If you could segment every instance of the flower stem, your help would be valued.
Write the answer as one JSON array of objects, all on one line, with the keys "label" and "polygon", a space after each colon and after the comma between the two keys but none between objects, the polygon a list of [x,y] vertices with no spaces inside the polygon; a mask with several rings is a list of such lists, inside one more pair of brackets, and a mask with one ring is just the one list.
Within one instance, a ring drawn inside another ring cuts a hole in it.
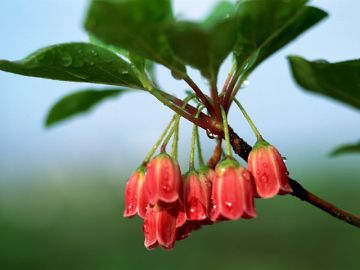
[{"label": "flower stem", "polygon": [[198,157],[199,165],[201,166],[205,166],[205,165],[202,153],[201,143],[199,134],[199,130],[197,126],[196,127],[196,137],[197,145]]},{"label": "flower stem", "polygon": [[143,164],[144,164],[148,163],[157,149],[170,129],[171,126],[174,122],[176,118],[176,113],[172,118],[170,122],[165,129],[159,138],[151,149],[147,156],[145,158],[143,162]]},{"label": "flower stem", "polygon": [[244,108],[236,98],[234,97],[233,99],[234,101],[237,105],[246,119],[250,126],[256,136],[258,140],[261,139],[262,139],[262,137],[259,131],[256,127],[255,125],[249,116]]},{"label": "flower stem", "polygon": [[[201,152],[201,148],[199,140],[198,129],[197,125],[193,125],[192,134],[191,148],[190,152],[189,165],[189,170],[193,170],[194,169],[195,159],[195,146],[197,140],[197,145],[199,161],[200,165],[203,165],[203,160]],[[201,111],[204,107],[202,104],[200,107],[199,105],[198,111],[195,117],[198,118],[199,115]]]},{"label": "flower stem", "polygon": [[232,154],[230,141],[228,125],[227,118],[224,108],[221,105],[221,111],[223,123],[223,128],[225,140],[226,150],[226,157],[231,158],[232,158]]},{"label": "flower stem", "polygon": [[195,152],[196,133],[196,125],[193,125],[192,135],[191,146],[189,162],[189,170],[193,170],[194,168]]},{"label": "flower stem", "polygon": [[[195,129],[196,141],[197,144],[198,160],[200,167],[204,166],[204,161],[202,153],[201,143],[199,134],[199,130],[198,126],[194,125]],[[198,111],[196,115],[196,118],[198,118],[198,117],[201,112],[201,110],[205,107],[203,106],[199,106]]]},{"label": "flower stem", "polygon": [[171,129],[167,136],[163,142],[161,148],[161,153],[164,153],[166,150],[166,148],[170,140],[173,135],[173,134],[176,129],[176,123],[179,118],[179,116],[177,115],[175,115],[175,119],[174,124]]},{"label": "flower stem", "polygon": [[180,117],[178,116],[175,121],[174,126],[175,128],[174,132],[174,136],[173,140],[172,147],[171,155],[177,160],[178,156],[178,149],[179,133]]},{"label": "flower stem", "polygon": [[[161,147],[161,152],[165,152],[166,150],[166,148],[173,134],[175,133],[174,140],[172,147],[172,156],[175,158],[177,158],[178,141],[178,130],[179,126],[180,116],[181,115],[177,114],[173,117],[175,117],[175,122],[173,126],[168,135],[164,141]],[[196,98],[196,95],[193,94],[188,96],[184,99],[183,105],[181,108],[182,111],[186,106],[192,99]]]}]

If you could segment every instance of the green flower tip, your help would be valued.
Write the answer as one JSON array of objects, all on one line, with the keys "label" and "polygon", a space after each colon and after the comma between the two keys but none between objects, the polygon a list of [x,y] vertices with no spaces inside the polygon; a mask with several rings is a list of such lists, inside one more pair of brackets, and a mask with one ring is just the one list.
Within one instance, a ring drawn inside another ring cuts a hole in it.
[{"label": "green flower tip", "polygon": [[240,166],[239,162],[232,158],[228,157],[226,158],[220,162],[217,166],[218,169],[224,169],[222,170],[229,168],[227,167],[232,167],[236,168]]},{"label": "green flower tip", "polygon": [[139,167],[138,167],[136,171],[139,173],[144,175],[146,171],[146,164],[143,164]]},{"label": "green flower tip", "polygon": [[188,180],[191,175],[199,176],[198,175],[198,173],[193,169],[190,170],[184,174],[184,181]]},{"label": "green flower tip", "polygon": [[262,138],[259,138],[253,147],[253,150],[257,150],[257,149],[269,147],[271,144],[269,143],[261,137]]}]

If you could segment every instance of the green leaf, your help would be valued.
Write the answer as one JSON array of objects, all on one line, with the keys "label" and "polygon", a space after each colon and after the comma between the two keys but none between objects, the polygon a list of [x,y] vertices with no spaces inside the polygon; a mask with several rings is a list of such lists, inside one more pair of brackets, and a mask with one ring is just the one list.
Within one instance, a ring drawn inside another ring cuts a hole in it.
[{"label": "green leaf", "polygon": [[88,112],[101,102],[102,102],[108,99],[113,98],[128,91],[128,90],[116,88],[114,89],[109,89],[99,90],[89,89],[76,92],[69,94],[57,101],[55,105],[51,108],[46,118],[46,122],[45,123],[46,127],[50,127],[63,121],[71,118],[80,114],[86,113]]},{"label": "green leaf", "polygon": [[332,157],[344,154],[349,154],[353,153],[356,154],[360,154],[360,141],[354,144],[349,144],[341,146],[337,148],[329,154],[332,156]]},{"label": "green leaf", "polygon": [[173,21],[172,9],[170,0],[153,0],[149,1],[139,0],[118,0],[114,1],[106,0],[93,0],[91,4],[85,24],[86,30],[104,42],[126,50],[134,54],[150,59],[163,65],[180,74],[185,75],[186,71],[184,66],[174,55],[169,46],[163,31],[164,26]]},{"label": "green leaf", "polygon": [[125,58],[138,69],[139,73],[140,72],[148,77],[148,75],[153,82],[154,86],[155,85],[157,84],[154,69],[155,66],[153,62],[142,57],[138,55],[132,54],[125,50],[112,45],[107,44],[94,36],[90,34],[89,36],[89,40],[91,43],[114,52],[120,55]]},{"label": "green leaf", "polygon": [[200,70],[203,76],[214,82],[217,78],[217,74],[221,64],[233,49],[236,37],[234,33],[236,29],[236,17],[230,17],[211,24],[200,24],[189,22],[178,22],[168,27],[166,33],[171,46],[176,55],[184,62]]},{"label": "green leaf", "polygon": [[209,27],[214,25],[218,23],[220,21],[234,15],[235,11],[235,6],[233,3],[226,1],[220,1],[213,9],[205,19],[202,23],[205,27]]},{"label": "green leaf", "polygon": [[243,68],[247,74],[268,57],[293,40],[327,16],[327,13],[317,8],[306,6],[307,0],[250,0],[242,1],[238,4],[236,13],[239,17],[236,46],[235,47],[234,54],[239,66]]},{"label": "green leaf", "polygon": [[92,44],[86,43],[67,43],[48,47],[37,51],[24,59],[20,61],[12,62],[4,60],[0,60],[0,70],[27,76],[40,77],[58,80],[78,82],[84,82],[114,85],[138,88],[143,88],[141,83],[138,79],[130,64],[126,62],[110,51]]},{"label": "green leaf", "polygon": [[90,43],[91,43],[99,47],[101,47],[108,50],[113,51],[113,52],[118,54],[128,59],[129,57],[129,55],[128,51],[125,50],[112,45],[107,44],[94,36],[94,35],[89,34],[89,39]]},{"label": "green leaf", "polygon": [[324,95],[345,103],[357,109],[360,109],[360,60],[356,60],[334,63],[329,63],[326,61],[308,61],[305,59],[298,56],[290,56],[289,59],[293,75],[298,84],[305,89],[318,94]]}]

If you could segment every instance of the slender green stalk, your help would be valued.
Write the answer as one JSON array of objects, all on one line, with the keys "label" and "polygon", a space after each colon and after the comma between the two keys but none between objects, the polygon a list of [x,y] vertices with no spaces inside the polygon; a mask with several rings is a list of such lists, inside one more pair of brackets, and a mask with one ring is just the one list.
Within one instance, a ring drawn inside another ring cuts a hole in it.
[{"label": "slender green stalk", "polygon": [[[177,158],[178,146],[178,138],[179,128],[180,116],[182,116],[178,114],[176,115],[175,116],[175,122],[173,126],[168,135],[164,141],[161,147],[161,152],[165,152],[166,150],[166,148],[170,140],[174,133],[175,133],[174,139],[172,147],[172,156],[175,158]],[[188,96],[184,99],[183,107],[182,105],[181,110],[186,107],[186,106],[192,99],[196,98],[196,95],[193,94]],[[193,118],[196,119],[198,118]]]},{"label": "slender green stalk", "polygon": [[202,153],[201,143],[199,134],[199,130],[197,126],[196,127],[196,137],[197,145],[198,157],[199,165],[201,166],[205,166],[205,165]]},{"label": "slender green stalk", "polygon": [[246,77],[245,75],[241,77],[237,83],[234,89],[232,94],[232,98],[234,98],[237,94],[242,86],[246,80],[247,76]]},{"label": "slender green stalk", "polygon": [[171,129],[167,136],[163,142],[162,146],[161,147],[161,151],[163,154],[166,150],[166,147],[168,144],[176,129],[176,125],[177,119],[180,117],[177,115],[175,115],[175,120],[174,124]]},{"label": "slender green stalk", "polygon": [[228,125],[227,118],[224,108],[221,105],[221,111],[223,123],[223,128],[225,140],[226,151],[226,155],[228,158],[232,158],[232,154],[230,140]]},{"label": "slender green stalk", "polygon": [[262,139],[262,137],[260,133],[251,119],[244,108],[236,98],[234,97],[233,99],[234,101],[237,105],[246,119],[250,126],[256,136],[258,140],[261,139]]},{"label": "slender green stalk", "polygon": [[[203,160],[201,152],[201,146],[199,140],[198,127],[195,125],[193,125],[192,134],[191,146],[189,162],[189,170],[193,170],[195,166],[194,167],[195,161],[195,146],[197,140],[197,145],[199,160],[200,165],[203,165]],[[201,112],[201,110],[205,107],[204,105],[200,105],[198,108],[198,112],[197,112],[195,117],[198,118],[198,117]]]},{"label": "slender green stalk", "polygon": [[173,139],[171,155],[177,160],[178,156],[178,149],[179,133],[180,117],[178,116],[175,121],[174,127],[175,125],[174,135],[174,139]]},{"label": "slender green stalk", "polygon": [[189,162],[189,170],[193,170],[194,169],[195,157],[195,150],[196,134],[196,125],[193,125],[192,135],[191,146]]},{"label": "slender green stalk", "polygon": [[176,114],[175,114],[168,125],[167,126],[159,138],[151,149],[148,154],[145,158],[143,163],[145,164],[149,162],[155,152],[158,148],[161,143],[168,132],[170,130],[171,126],[174,122],[176,118]]},{"label": "slender green stalk", "polygon": [[[205,166],[203,157],[202,152],[201,143],[200,139],[198,126],[194,125],[195,129],[196,140],[197,144],[198,160],[200,167],[203,166]],[[198,111],[198,112],[195,117],[197,118],[201,112],[204,107],[205,106],[199,106]]]}]

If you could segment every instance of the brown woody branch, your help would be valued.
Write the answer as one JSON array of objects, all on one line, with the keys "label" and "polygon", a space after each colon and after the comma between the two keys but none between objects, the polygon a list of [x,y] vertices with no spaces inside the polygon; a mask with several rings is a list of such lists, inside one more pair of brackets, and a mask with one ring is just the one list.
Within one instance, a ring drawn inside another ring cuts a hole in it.
[{"label": "brown woody branch", "polygon": [[[290,179],[290,184],[293,190],[291,195],[309,203],[316,207],[341,220],[359,228],[360,228],[360,216],[355,215],[351,213],[341,209],[319,197],[313,194],[307,190],[299,183],[295,179]],[[252,147],[236,134],[233,129],[229,128],[231,144],[235,153],[237,154],[246,161],[247,161],[249,154],[252,149]]]}]

